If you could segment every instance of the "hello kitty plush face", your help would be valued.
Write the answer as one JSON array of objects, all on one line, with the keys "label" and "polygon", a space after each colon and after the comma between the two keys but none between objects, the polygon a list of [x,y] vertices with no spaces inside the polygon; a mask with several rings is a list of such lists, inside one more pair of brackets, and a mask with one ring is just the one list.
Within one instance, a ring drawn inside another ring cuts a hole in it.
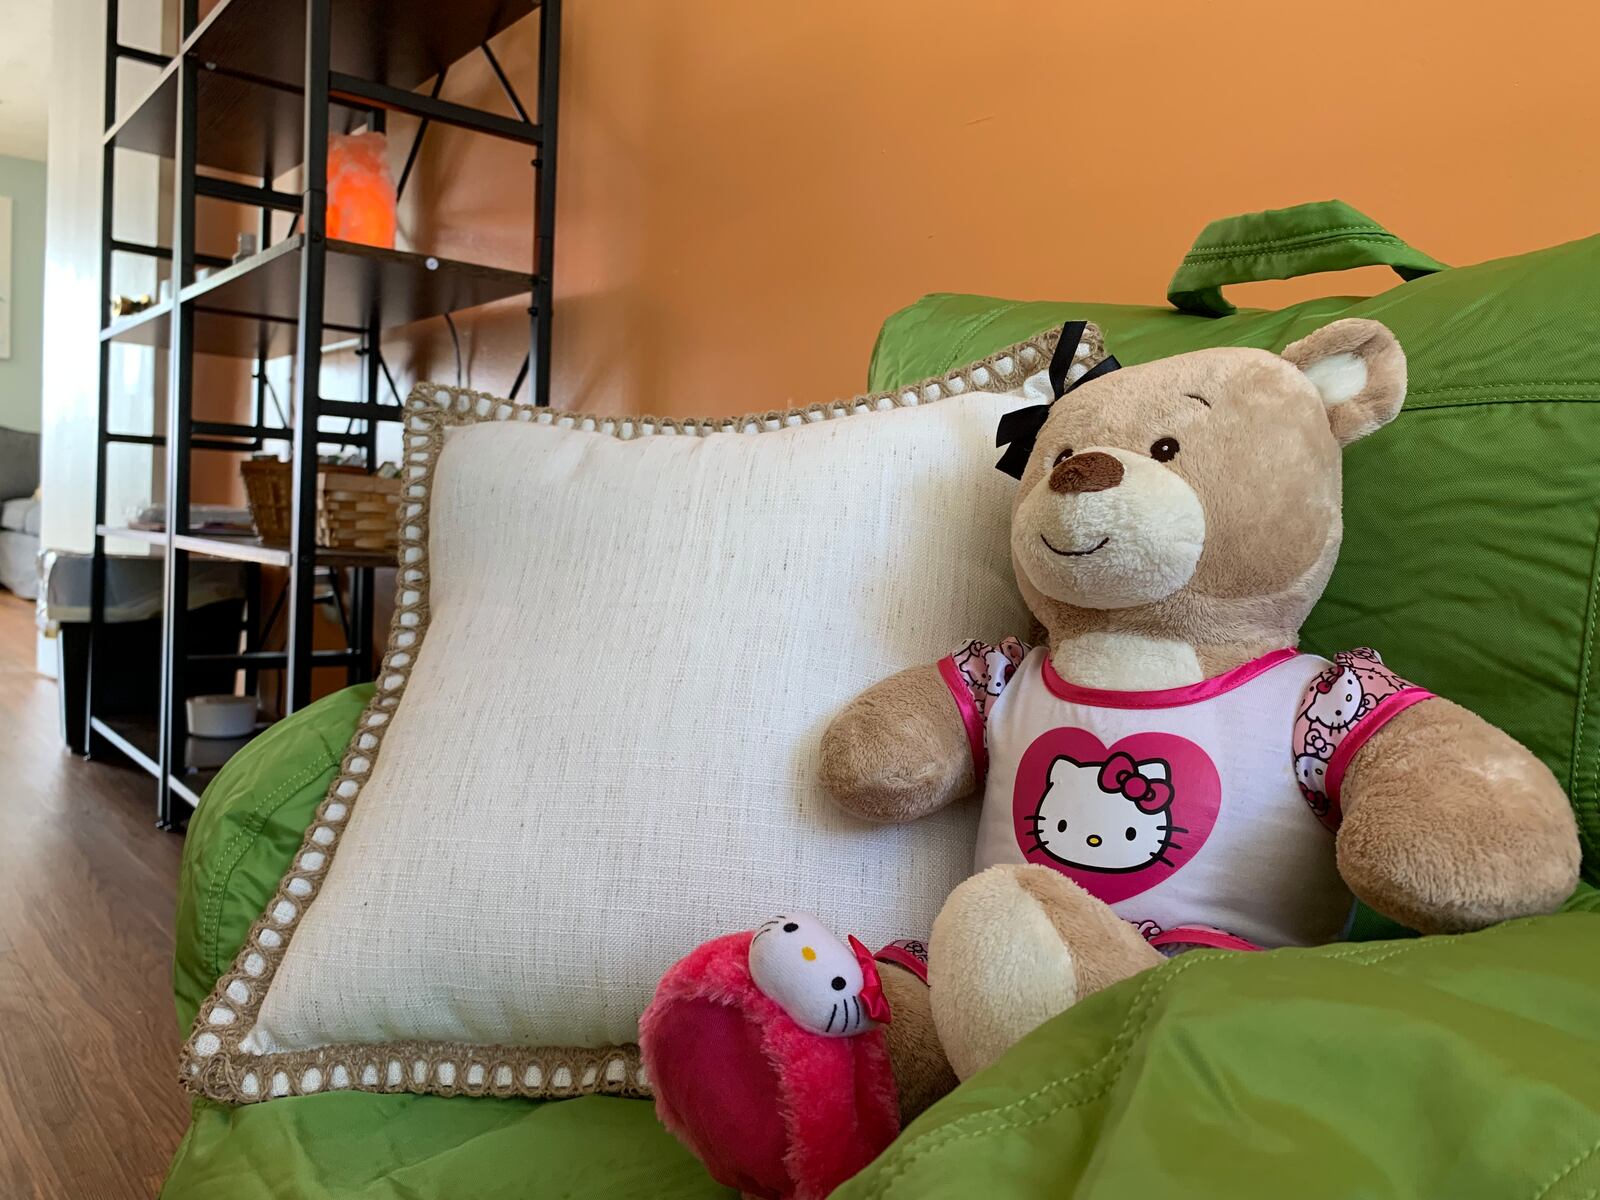
[{"label": "hello kitty plush face", "polygon": [[1173,796],[1170,764],[1160,759],[1137,761],[1119,752],[1100,762],[1082,763],[1064,755],[1053,760],[1048,784],[1030,821],[1037,849],[1066,866],[1101,872],[1138,871],[1158,861],[1172,865],[1164,856],[1173,845],[1173,833],[1185,832],[1170,819]]},{"label": "hello kitty plush face", "polygon": [[748,958],[751,979],[759,990],[778,1003],[800,1027],[826,1037],[850,1037],[889,1021],[889,1013],[873,957],[856,937],[842,942],[815,916],[798,912],[778,915],[759,926],[751,940]]}]

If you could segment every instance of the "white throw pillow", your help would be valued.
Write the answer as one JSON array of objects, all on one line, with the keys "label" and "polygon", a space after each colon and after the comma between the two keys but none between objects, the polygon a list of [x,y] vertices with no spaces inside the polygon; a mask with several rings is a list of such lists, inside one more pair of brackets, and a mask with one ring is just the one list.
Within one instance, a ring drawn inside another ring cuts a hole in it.
[{"label": "white throw pillow", "polygon": [[[971,871],[976,809],[966,803],[908,826],[870,826],[839,811],[817,785],[817,743],[828,720],[867,684],[907,666],[932,661],[969,637],[999,637],[1029,623],[1013,581],[1006,534],[1012,482],[994,468],[996,420],[1040,387],[1054,332],[900,393],[727,422],[575,417],[427,384],[408,400],[406,497],[396,618],[375,694],[306,840],[232,968],[219,982],[184,1050],[183,1071],[193,1090],[234,1103],[330,1089],[538,1095],[646,1091],[635,1043],[638,1018],[663,970],[697,944],[792,904],[873,943],[926,934],[948,891]],[[1082,359],[1100,356],[1099,333],[1089,330]]]}]

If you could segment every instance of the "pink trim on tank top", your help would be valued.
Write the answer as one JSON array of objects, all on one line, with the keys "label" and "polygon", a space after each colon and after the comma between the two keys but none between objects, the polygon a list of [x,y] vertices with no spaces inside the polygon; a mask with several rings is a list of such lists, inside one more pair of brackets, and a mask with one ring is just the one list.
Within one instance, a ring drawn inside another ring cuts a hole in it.
[{"label": "pink trim on tank top", "polygon": [[1433,697],[1434,693],[1422,688],[1408,686],[1403,690],[1392,693],[1379,702],[1371,711],[1356,721],[1336,746],[1328,763],[1325,781],[1325,793],[1334,806],[1339,804],[1343,778],[1353,757],[1360,748],[1398,713],[1422,701]]},{"label": "pink trim on tank top", "polygon": [[898,942],[893,942],[880,949],[874,957],[879,962],[897,965],[917,976],[924,984],[928,984],[928,965],[926,959],[918,957],[906,949]]},{"label": "pink trim on tank top", "polygon": [[1055,670],[1047,652],[1043,664],[1043,679],[1048,689],[1058,698],[1093,707],[1127,709],[1148,709],[1184,706],[1215,698],[1239,687],[1269,670],[1298,655],[1295,648],[1281,648],[1244,663],[1223,674],[1181,687],[1146,691],[1128,691],[1088,688],[1065,681]]},{"label": "pink trim on tank top", "polygon": [[1261,947],[1247,940],[1219,930],[1193,927],[1179,927],[1159,933],[1149,939],[1149,945],[1157,948],[1168,945],[1193,945],[1202,947],[1246,951],[1261,951]]},{"label": "pink trim on tank top", "polygon": [[938,661],[939,671],[959,711],[966,732],[977,781],[981,788],[985,780],[987,769],[987,758],[985,724],[983,715],[979,712],[969,684],[955,663],[953,656],[946,656]]}]

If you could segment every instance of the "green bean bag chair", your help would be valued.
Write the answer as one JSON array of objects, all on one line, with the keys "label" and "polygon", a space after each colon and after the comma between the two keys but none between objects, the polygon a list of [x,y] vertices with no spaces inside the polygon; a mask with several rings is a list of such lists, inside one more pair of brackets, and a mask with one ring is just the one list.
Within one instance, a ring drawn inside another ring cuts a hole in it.
[{"label": "green bean bag chair", "polygon": [[[1249,955],[1199,951],[1097,996],[1046,1025],[914,1123],[874,1166],[844,1189],[844,1196],[1276,1196],[1292,1177],[1297,1196],[1587,1197],[1600,1181],[1600,895],[1586,886],[1563,913],[1462,937],[1411,939]],[[678,1198],[728,1196],[656,1122],[649,1102],[596,1097],[554,1102],[331,1093],[234,1108],[199,1098],[163,1193],[167,1200],[479,1200],[533,1197]],[[179,1024],[185,1028],[266,902],[334,772],[369,689],[343,690],[279,724],[238,755],[208,791],[190,826],[181,888],[175,982]]]},{"label": "green bean bag chair", "polygon": [[[840,1191],[842,1197],[1216,1196],[1588,1198],[1600,1195],[1600,894],[1586,883],[1562,913],[1455,938],[1414,938],[1367,915],[1354,944],[1241,956],[1200,950],[1099,994],[1045,1025],[917,1120],[874,1164]],[[902,388],[1072,317],[1098,321],[1124,363],[1216,344],[1280,346],[1336,316],[1375,316],[1396,331],[1410,356],[1411,398],[1392,428],[1347,452],[1345,555],[1306,633],[1311,650],[1374,642],[1396,668],[1503,726],[1541,755],[1573,797],[1585,849],[1585,880],[1600,881],[1600,679],[1594,679],[1600,479],[1600,238],[1450,271],[1346,207],[1331,203],[1215,223],[1178,270],[1170,309],[931,296],[886,321],[872,364],[872,389]],[[162,1194],[170,1200],[485,1200],[492,1197],[727,1197],[656,1123],[649,1102],[599,1098],[555,1102],[332,1093],[234,1108],[199,1099]],[[174,990],[182,1029],[232,958],[298,846],[368,693],[355,687],[315,704],[255,739],[210,786],[190,825],[180,892]],[[1371,300],[1324,299],[1277,312],[1229,312],[1224,284],[1366,263],[1386,262],[1411,281]]]}]

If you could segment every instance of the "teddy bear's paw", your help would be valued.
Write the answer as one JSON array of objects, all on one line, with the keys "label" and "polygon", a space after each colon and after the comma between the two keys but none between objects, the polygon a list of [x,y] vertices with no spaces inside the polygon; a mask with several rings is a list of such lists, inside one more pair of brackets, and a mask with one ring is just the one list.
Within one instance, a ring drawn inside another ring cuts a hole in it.
[{"label": "teddy bear's paw", "polygon": [[1571,805],[1551,771],[1525,748],[1471,712],[1436,696],[1403,710],[1375,733],[1353,758],[1343,780],[1344,818],[1336,839],[1337,867],[1351,890],[1373,909],[1425,934],[1465,932],[1506,920],[1555,911],[1579,881],[1580,847]]},{"label": "teddy bear's paw", "polygon": [[1062,876],[1044,866],[995,866],[964,882],[951,895],[935,922],[930,951],[930,981],[933,1021],[956,1077],[964,1080],[991,1063],[1021,1038],[1086,995],[1163,960],[1141,935],[1105,905]]}]

